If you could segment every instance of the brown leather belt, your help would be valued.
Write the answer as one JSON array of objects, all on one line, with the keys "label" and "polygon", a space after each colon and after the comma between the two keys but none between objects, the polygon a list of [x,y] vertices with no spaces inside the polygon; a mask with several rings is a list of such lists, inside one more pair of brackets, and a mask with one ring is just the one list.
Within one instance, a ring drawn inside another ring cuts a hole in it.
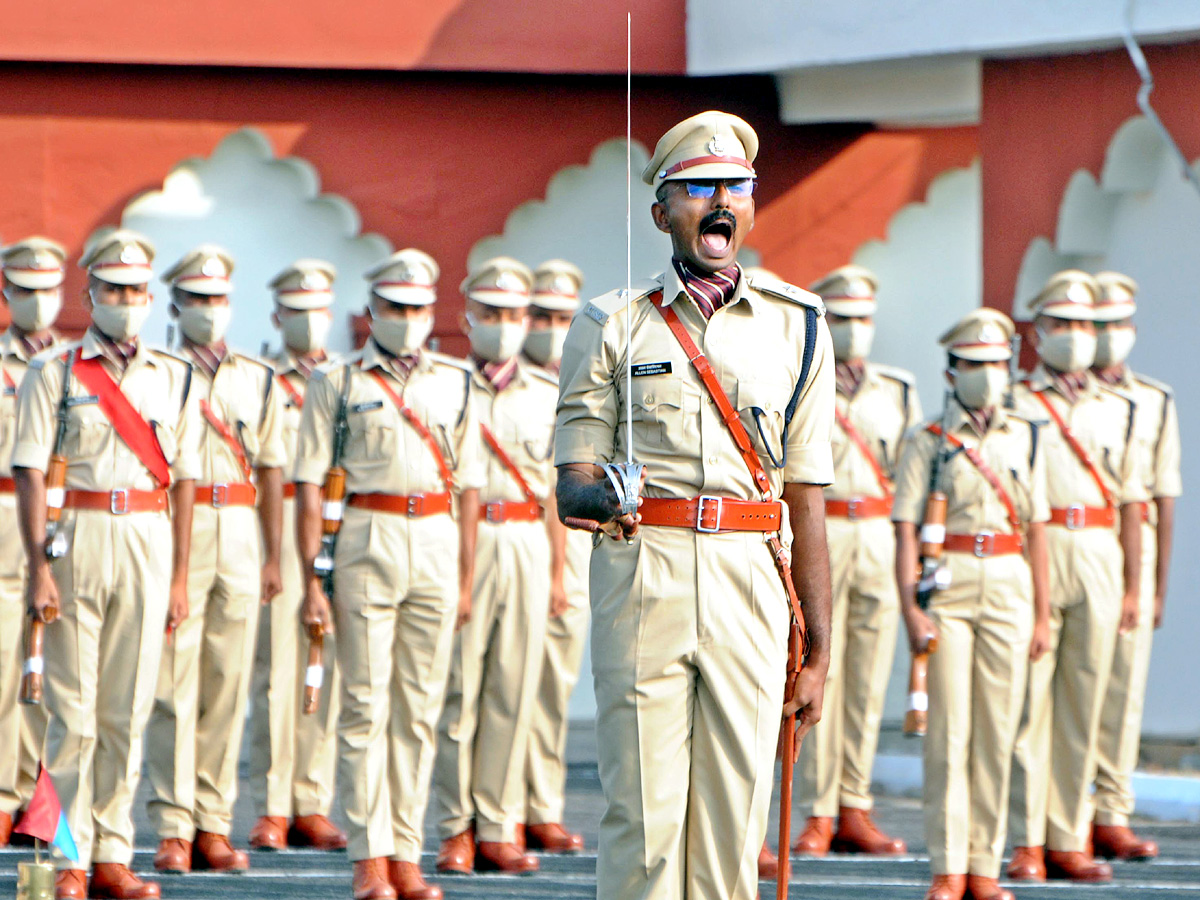
[{"label": "brown leather belt", "polygon": [[1115,510],[1107,507],[1101,508],[1086,507],[1081,505],[1074,505],[1064,508],[1052,508],[1049,523],[1062,526],[1070,530],[1077,530],[1090,527],[1113,527],[1116,520]]},{"label": "brown leather belt", "polygon": [[975,534],[948,534],[945,539],[944,550],[948,552],[970,553],[980,558],[985,558],[1003,555],[1018,554],[1023,551],[1022,535],[1009,533],[997,533],[986,531]]},{"label": "brown leather belt", "polygon": [[827,517],[847,518],[853,520],[886,517],[890,516],[893,508],[893,497],[860,497],[842,500],[830,499],[825,501],[825,513]]},{"label": "brown leather belt", "polygon": [[296,486],[294,482],[288,482],[283,485],[283,495],[284,499],[294,499],[296,492]]},{"label": "brown leather belt", "polygon": [[254,506],[256,502],[256,488],[252,483],[238,483],[218,484],[199,486],[195,489],[195,504],[209,506],[216,508]]},{"label": "brown leather belt", "polygon": [[65,492],[64,507],[79,510],[105,511],[115,515],[148,512],[165,512],[168,508],[168,492],[164,489],[152,490],[117,489],[109,491],[95,491],[69,490]]},{"label": "brown leather belt", "polygon": [[748,501],[708,495],[686,500],[645,498],[639,508],[642,524],[646,525],[688,528],[703,533],[713,533],[731,531],[773,532],[782,528],[782,505],[776,501]]},{"label": "brown leather belt", "polygon": [[347,503],[351,507],[412,517],[421,517],[449,513],[452,507],[451,496],[449,492],[409,495],[396,495],[381,493],[352,494]]},{"label": "brown leather belt", "polygon": [[15,480],[10,477],[0,477],[0,493],[15,493],[16,489]]},{"label": "brown leather belt", "polygon": [[480,505],[480,516],[489,523],[497,524],[513,521],[535,521],[541,519],[543,515],[543,509],[537,501],[495,501]]}]

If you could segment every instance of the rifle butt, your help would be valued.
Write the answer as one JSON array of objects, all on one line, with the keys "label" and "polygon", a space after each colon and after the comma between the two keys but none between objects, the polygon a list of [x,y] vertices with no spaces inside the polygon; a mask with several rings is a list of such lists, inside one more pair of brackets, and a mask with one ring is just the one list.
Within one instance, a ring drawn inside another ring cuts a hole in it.
[{"label": "rifle butt", "polygon": [[320,625],[310,625],[309,630],[309,643],[308,656],[304,682],[303,711],[304,715],[311,715],[316,712],[320,704],[320,697],[323,684],[324,668],[323,654],[324,634]]},{"label": "rifle butt", "polygon": [[922,737],[926,734],[928,718],[928,665],[929,655],[936,650],[937,642],[935,638],[930,637],[923,652],[912,654],[910,669],[907,707],[903,725],[903,734],[907,737]]},{"label": "rifle butt", "polygon": [[19,696],[20,703],[27,705],[40,705],[43,699],[44,645],[44,623],[38,618],[31,618],[27,632],[24,664]]}]

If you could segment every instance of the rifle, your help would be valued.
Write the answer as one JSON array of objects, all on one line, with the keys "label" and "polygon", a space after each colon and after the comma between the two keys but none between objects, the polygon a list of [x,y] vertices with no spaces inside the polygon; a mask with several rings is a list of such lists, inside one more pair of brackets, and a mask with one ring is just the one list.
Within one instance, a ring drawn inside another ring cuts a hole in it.
[{"label": "rifle", "polygon": [[[335,549],[344,511],[346,472],[341,463],[349,430],[347,419],[352,370],[350,365],[345,365],[344,381],[335,418],[331,463],[327,472],[322,492],[322,533],[320,550],[313,564],[314,573],[320,576],[326,597],[332,600],[334,588]],[[323,633],[319,626],[310,626],[309,661],[305,676],[304,713],[309,714],[317,709],[323,678]]]},{"label": "rifle", "polygon": [[[79,354],[77,349],[68,358],[64,369],[62,390],[56,414],[57,426],[54,445],[45,477],[46,515],[46,530],[43,547],[46,558],[52,561],[64,557],[69,549],[67,537],[61,529],[61,519],[65,498],[65,487],[68,461],[63,452],[69,417],[71,373]],[[40,617],[31,616],[26,639],[25,656],[19,701],[28,706],[42,703],[44,660],[43,649],[45,624]],[[56,610],[52,614],[51,621],[58,616]]]},{"label": "rifle", "polygon": [[[916,593],[916,602],[921,611],[926,611],[934,592],[949,586],[949,572],[941,566],[946,531],[945,527],[948,503],[948,497],[939,487],[943,468],[947,457],[945,435],[948,429],[946,420],[952,394],[947,390],[943,415],[942,434],[931,467],[929,487],[920,534],[920,548],[921,566]],[[921,737],[926,733],[928,703],[927,682],[928,656],[937,649],[937,638],[931,634],[926,636],[923,649],[913,653],[910,669],[908,702],[902,732],[908,737]]]}]

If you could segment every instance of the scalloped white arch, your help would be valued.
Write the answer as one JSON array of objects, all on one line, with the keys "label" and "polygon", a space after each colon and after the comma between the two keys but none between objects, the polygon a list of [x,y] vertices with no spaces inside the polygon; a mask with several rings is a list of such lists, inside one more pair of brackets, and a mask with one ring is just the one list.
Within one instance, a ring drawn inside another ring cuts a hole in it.
[{"label": "scalloped white arch", "polygon": [[[362,273],[392,250],[388,240],[377,234],[361,234],[361,219],[354,205],[339,195],[320,193],[320,176],[312,164],[298,156],[277,158],[266,135],[250,126],[227,135],[207,158],[193,157],[179,163],[164,179],[162,188],[141,194],[125,205],[121,224],[146,234],[156,245],[155,271],[163,271],[191,247],[209,241],[230,249],[236,261],[233,323],[230,332],[230,343],[248,352],[258,352],[264,342],[279,343],[268,319],[272,308],[267,282],[285,266],[302,256],[326,259],[337,267],[334,333],[330,334],[332,350],[351,349],[350,315],[360,312],[368,296]],[[167,287],[156,279],[153,286],[157,300],[146,332],[152,341],[163,340],[167,326]]]}]

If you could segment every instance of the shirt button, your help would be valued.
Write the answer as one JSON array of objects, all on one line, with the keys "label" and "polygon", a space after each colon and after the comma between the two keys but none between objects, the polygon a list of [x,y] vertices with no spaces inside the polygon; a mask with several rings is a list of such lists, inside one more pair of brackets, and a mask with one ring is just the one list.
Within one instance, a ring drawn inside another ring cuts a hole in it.
[{"label": "shirt button", "polygon": [[713,465],[717,464],[718,460],[717,456],[713,455],[708,458],[708,462]]}]

